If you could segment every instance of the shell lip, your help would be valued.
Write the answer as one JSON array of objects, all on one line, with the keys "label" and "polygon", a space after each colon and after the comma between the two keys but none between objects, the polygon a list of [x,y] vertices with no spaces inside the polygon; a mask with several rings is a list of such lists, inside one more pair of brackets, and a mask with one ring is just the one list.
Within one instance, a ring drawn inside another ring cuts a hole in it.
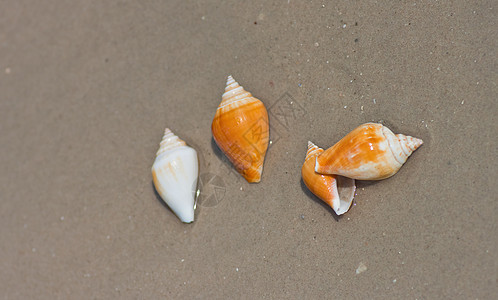
[{"label": "shell lip", "polygon": [[318,159],[320,156],[321,155],[317,155],[315,159],[315,169],[314,167],[315,172],[319,173],[320,174],[327,174],[325,169],[324,171],[324,168],[327,166],[322,166],[319,161]]},{"label": "shell lip", "polygon": [[[302,177],[304,183],[312,193],[324,202],[334,211],[337,216],[339,216],[347,212],[350,208],[354,199],[356,189],[355,180],[353,179],[337,175],[325,174],[321,174],[315,171],[317,158],[320,156],[321,151],[323,154],[323,149],[317,146],[309,140],[308,142],[308,148],[304,164],[302,170]],[[315,194],[316,186],[311,185],[306,182],[313,179],[315,179],[324,184],[326,184],[328,192],[326,195],[320,192]],[[308,169],[304,171],[307,164],[313,164],[313,168]],[[315,172],[315,174],[310,178],[307,172]],[[315,161],[309,161],[313,159],[314,157]],[[324,178],[330,178],[327,180]]]},{"label": "shell lip", "polygon": [[[336,176],[336,183],[338,190],[338,194],[340,205],[336,211],[335,207],[334,210],[338,216],[348,212],[351,207],[353,203],[356,191],[356,184],[355,179],[347,178],[348,177]],[[350,185],[344,187],[344,182],[346,182]]]}]

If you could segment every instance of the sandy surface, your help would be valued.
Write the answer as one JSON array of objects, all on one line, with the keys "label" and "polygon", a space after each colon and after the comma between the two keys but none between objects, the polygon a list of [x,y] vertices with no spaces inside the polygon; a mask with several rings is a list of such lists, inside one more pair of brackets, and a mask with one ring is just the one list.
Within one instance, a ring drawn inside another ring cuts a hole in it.
[{"label": "sandy surface", "polygon": [[[400,1],[381,4],[376,1],[241,1],[231,4],[226,1],[139,1],[17,1],[0,2],[0,295],[2,299],[84,299],[233,298],[440,299],[492,299],[497,293],[497,98],[497,1]],[[354,207],[340,218],[307,191],[299,178],[308,140],[327,148],[362,122],[382,122],[396,132],[421,137],[426,143],[414,153],[397,175],[385,181],[359,183]],[[211,139],[210,125],[229,74],[266,104],[270,114],[272,144],[268,152],[261,184],[247,184],[231,167]],[[153,188],[150,168],[166,125],[199,151],[204,188],[194,224],[184,225],[160,201]]]}]

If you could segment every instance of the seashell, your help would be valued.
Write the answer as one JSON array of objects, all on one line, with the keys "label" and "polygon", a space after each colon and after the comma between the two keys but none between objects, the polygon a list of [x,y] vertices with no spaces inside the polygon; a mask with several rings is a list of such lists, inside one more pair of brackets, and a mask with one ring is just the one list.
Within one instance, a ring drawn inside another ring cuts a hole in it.
[{"label": "seashell", "polygon": [[194,222],[194,217],[195,201],[194,192],[197,185],[198,173],[198,161],[197,152],[192,148],[186,145],[186,143],[171,132],[170,129],[166,128],[158,151],[152,169],[153,182],[157,191],[163,200],[180,219],[182,222],[189,223]]},{"label": "seashell", "polygon": [[393,176],[401,167],[412,153],[414,151],[423,144],[423,140],[401,134],[395,135],[391,130],[381,124],[371,123],[367,123],[358,127],[343,138],[336,144],[319,155],[316,160],[315,171],[322,174],[335,174],[359,180],[380,180]]},{"label": "seashell", "polygon": [[308,140],[308,148],[305,161],[302,167],[302,177],[305,184],[311,192],[330,206],[335,211],[337,215],[341,215],[348,211],[352,203],[356,188],[354,179],[344,177],[336,175],[324,175],[316,173],[314,169],[316,157],[325,151]]},{"label": "seashell", "polygon": [[217,109],[212,125],[212,132],[214,140],[231,162],[239,173],[249,182],[260,182],[264,160],[268,146],[269,138],[269,130],[268,113],[263,103],[259,100],[255,98],[234,80],[232,76],[228,76],[225,92],[222,97],[222,101]]}]

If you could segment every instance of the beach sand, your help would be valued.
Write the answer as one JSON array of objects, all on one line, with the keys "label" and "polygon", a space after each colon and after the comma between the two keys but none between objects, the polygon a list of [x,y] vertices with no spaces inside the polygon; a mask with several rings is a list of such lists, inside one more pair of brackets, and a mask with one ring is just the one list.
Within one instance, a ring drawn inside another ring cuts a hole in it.
[{"label": "beach sand", "polygon": [[[385,3],[374,1],[211,1],[207,4],[193,1],[48,1],[3,1],[0,5],[0,292],[1,299],[279,299],[283,298],[332,299],[493,299],[497,294],[497,118],[497,1],[417,1]],[[326,149],[361,123],[381,122],[395,132],[419,137],[425,141],[393,178],[376,182],[357,182],[357,193],[352,210],[340,217],[307,190],[299,175],[309,140]],[[271,139],[261,183],[249,184],[237,174],[211,138],[211,124],[229,74],[266,105],[270,115]],[[193,224],[184,224],[163,204],[154,189],[150,170],[165,126],[169,128],[199,152],[202,190]]]}]

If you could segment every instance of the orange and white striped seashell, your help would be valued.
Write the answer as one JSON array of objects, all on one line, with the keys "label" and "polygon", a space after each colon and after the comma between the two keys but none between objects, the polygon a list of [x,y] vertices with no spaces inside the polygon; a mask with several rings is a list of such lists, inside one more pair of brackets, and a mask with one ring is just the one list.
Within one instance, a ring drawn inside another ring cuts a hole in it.
[{"label": "orange and white striped seashell", "polygon": [[319,198],[326,203],[335,211],[337,215],[341,215],[348,211],[351,206],[355,193],[355,180],[353,179],[335,175],[326,175],[315,173],[315,158],[325,150],[308,141],[308,148],[305,161],[302,167],[302,177],[303,181],[310,191]]},{"label": "orange and white striped seashell", "polygon": [[381,124],[373,123],[366,123],[356,128],[333,146],[325,151],[316,158],[315,171],[322,174],[335,174],[359,180],[380,180],[393,176],[402,166],[410,155],[419,147],[423,144],[423,140],[401,134],[395,135],[391,130]]},{"label": "orange and white striped seashell", "polygon": [[198,161],[197,152],[192,148],[186,145],[186,143],[171,132],[170,129],[166,128],[158,151],[152,169],[153,182],[158,193],[163,200],[180,219],[182,222],[189,223],[194,222],[195,198],[194,194],[196,189],[198,177]]},{"label": "orange and white striped seashell", "polygon": [[262,173],[264,160],[268,146],[269,140],[269,130],[268,113],[263,103],[254,97],[234,80],[232,76],[228,76],[225,92],[222,97],[222,101],[217,109],[212,125],[212,131],[213,137],[219,147],[229,159],[239,173],[249,182],[260,182]]}]

